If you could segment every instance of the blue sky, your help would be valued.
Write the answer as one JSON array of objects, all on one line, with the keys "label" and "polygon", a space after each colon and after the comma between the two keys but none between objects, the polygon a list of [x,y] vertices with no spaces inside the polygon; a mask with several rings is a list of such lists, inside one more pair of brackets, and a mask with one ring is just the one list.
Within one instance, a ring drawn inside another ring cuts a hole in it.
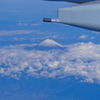
[{"label": "blue sky", "polygon": [[100,90],[100,42],[99,40],[100,36],[99,32],[83,29],[67,25],[55,23],[44,23],[43,18],[57,18],[57,12],[56,14],[58,8],[70,6],[75,4],[64,2],[53,2],[37,0],[8,0],[0,0],[0,81],[0,100],[58,100],[99,100],[100,98],[100,94],[99,96]]}]

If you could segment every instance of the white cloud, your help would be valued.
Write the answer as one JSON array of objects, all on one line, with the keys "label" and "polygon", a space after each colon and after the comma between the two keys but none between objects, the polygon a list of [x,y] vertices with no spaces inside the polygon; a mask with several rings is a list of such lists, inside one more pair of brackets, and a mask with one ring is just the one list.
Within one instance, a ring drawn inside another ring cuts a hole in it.
[{"label": "white cloud", "polygon": [[15,37],[11,40],[16,41],[23,41],[27,39],[23,38],[19,38]]},{"label": "white cloud", "polygon": [[0,32],[0,36],[9,35],[24,34],[29,34],[37,31],[33,30],[13,30],[9,31],[1,30]]},{"label": "white cloud", "polygon": [[[20,22],[16,25],[19,26],[28,26],[29,24]],[[40,26],[42,24],[38,23],[33,23],[29,25],[32,26]]]},{"label": "white cloud", "polygon": [[27,26],[29,24],[25,23],[18,23],[17,26]]},{"label": "white cloud", "polygon": [[31,24],[31,26],[38,26],[42,25],[38,23],[35,23]]},{"label": "white cloud", "polygon": [[92,35],[90,39],[95,39],[94,35],[93,37]]},{"label": "white cloud", "polygon": [[94,31],[92,31],[92,33],[99,34],[100,32]]},{"label": "white cloud", "polygon": [[14,37],[13,40],[17,41],[20,40],[16,37]]},{"label": "white cloud", "polygon": [[89,36],[87,35],[83,35],[78,38],[80,39],[85,39]]},{"label": "white cloud", "polygon": [[64,78],[70,76],[75,76],[76,79],[80,79],[81,77],[81,82],[88,82],[92,83],[96,82],[100,83],[100,45],[89,42],[90,43],[78,43],[74,44],[66,45],[66,48],[63,50],[54,49],[50,50],[44,50],[42,51],[33,49],[33,50],[24,49],[24,48],[29,47],[35,46],[37,44],[26,44],[11,46],[0,47],[0,74],[4,76],[5,75],[15,78],[19,78],[22,74],[23,76],[22,72],[26,73],[28,75],[26,76],[41,77],[55,77]]}]

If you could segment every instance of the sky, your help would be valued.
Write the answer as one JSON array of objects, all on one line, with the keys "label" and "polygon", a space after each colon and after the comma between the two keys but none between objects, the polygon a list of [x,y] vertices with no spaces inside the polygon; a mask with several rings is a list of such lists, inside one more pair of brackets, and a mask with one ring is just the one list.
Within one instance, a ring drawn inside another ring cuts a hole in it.
[{"label": "sky", "polygon": [[100,33],[95,31],[79,28],[63,24],[57,23],[44,23],[42,18],[57,18],[57,9],[60,8],[71,6],[76,4],[65,2],[41,1],[43,0],[0,0],[0,100],[62,100],[100,100],[100,38]]}]

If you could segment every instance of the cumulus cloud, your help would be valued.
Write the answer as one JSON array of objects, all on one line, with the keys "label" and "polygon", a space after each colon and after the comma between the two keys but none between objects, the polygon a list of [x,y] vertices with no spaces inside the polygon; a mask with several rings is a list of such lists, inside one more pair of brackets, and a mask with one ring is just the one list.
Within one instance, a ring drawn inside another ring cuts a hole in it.
[{"label": "cumulus cloud", "polygon": [[34,47],[37,45],[35,44],[26,44],[11,46],[0,47],[0,74],[3,76],[7,75],[8,76],[15,78],[19,78],[19,77],[24,74],[21,73],[25,73],[28,75],[26,76],[41,77],[45,77],[56,78],[54,77],[62,78],[60,77],[65,78],[70,76],[74,76],[78,78],[75,79],[80,79],[81,77],[81,82],[88,82],[92,83],[96,82],[100,83],[100,45],[89,42],[90,43],[78,43],[74,44],[66,45],[66,48],[64,50],[60,49],[41,50],[35,50],[37,49],[29,50],[24,49],[27,47]]},{"label": "cumulus cloud", "polygon": [[9,31],[1,30],[0,32],[0,36],[9,35],[24,34],[29,34],[37,31],[33,30],[13,30]]},{"label": "cumulus cloud", "polygon": [[83,35],[78,38],[80,39],[85,39],[89,36],[87,35]]}]

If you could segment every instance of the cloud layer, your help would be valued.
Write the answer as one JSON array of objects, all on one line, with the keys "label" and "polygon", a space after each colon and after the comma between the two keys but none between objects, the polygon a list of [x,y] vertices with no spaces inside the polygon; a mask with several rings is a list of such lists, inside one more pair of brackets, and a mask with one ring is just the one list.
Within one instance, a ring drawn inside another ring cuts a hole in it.
[{"label": "cloud layer", "polygon": [[95,82],[100,83],[100,45],[89,42],[90,43],[79,43],[68,45],[67,44],[65,50],[59,49],[41,50],[37,50],[35,49],[31,50],[27,50],[23,48],[30,47],[34,47],[37,45],[35,44],[29,44],[10,46],[0,47],[0,74],[3,76],[7,75],[8,76],[16,78],[18,78],[25,73],[26,73],[27,76],[40,77],[47,77],[54,78],[56,77],[61,78],[65,78],[70,76],[74,76],[81,80],[83,82],[88,82],[93,83]]},{"label": "cloud layer", "polygon": [[9,31],[1,30],[0,32],[0,36],[10,35],[14,35],[19,34],[19,35],[24,34],[28,34],[36,32],[35,30],[17,30]]}]

